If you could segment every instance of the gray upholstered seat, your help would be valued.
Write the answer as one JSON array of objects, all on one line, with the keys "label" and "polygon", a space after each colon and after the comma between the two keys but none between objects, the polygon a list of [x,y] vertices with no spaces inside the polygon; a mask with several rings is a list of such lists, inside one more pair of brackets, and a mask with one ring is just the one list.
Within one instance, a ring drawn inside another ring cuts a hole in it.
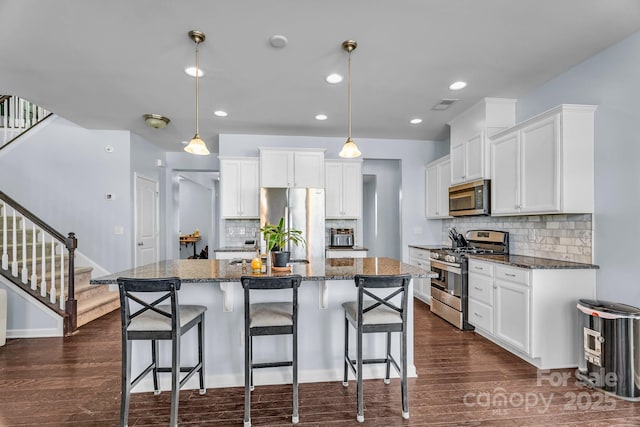
[{"label": "gray upholstered seat", "polygon": [[[378,306],[363,314],[363,325],[380,324],[393,324],[395,323],[402,324],[402,317],[400,313],[386,306]],[[341,304],[345,310],[345,314],[355,321],[358,315],[358,303],[354,301],[355,302],[348,302]],[[376,301],[365,301],[363,304],[365,310],[373,305]]]},{"label": "gray upholstered seat", "polygon": [[[409,419],[407,380],[407,297],[411,275],[390,275],[386,276],[370,275],[355,275],[355,283],[358,289],[357,296],[357,301],[343,303],[345,314],[345,323],[344,338],[345,342],[344,363],[344,373],[343,386],[348,387],[348,373],[349,367],[357,378],[357,421],[364,422],[363,385],[363,376],[362,369],[364,364],[384,363],[386,367],[384,383],[388,384],[390,380],[390,365],[394,366],[401,378],[402,418]],[[369,333],[386,333],[386,354],[384,358],[376,359],[364,359],[363,354],[363,335]],[[357,352],[356,360],[349,357],[349,338],[348,329],[350,324],[356,328]],[[400,365],[391,354],[391,336],[393,332],[400,332]]]},{"label": "gray upholstered seat", "polygon": [[261,303],[251,304],[250,309],[250,327],[286,326],[290,326],[293,325],[293,304],[286,302],[279,302],[275,303]]},{"label": "gray upholstered seat", "polygon": [[[287,276],[242,276],[241,281],[244,289],[245,361],[245,390],[244,427],[251,427],[250,411],[251,403],[251,390],[253,390],[253,369],[292,366],[293,388],[293,405],[292,422],[297,423],[299,418],[298,413],[298,387],[297,338],[298,288],[301,282],[301,275],[291,275]],[[292,360],[261,363],[254,363],[253,356],[253,336],[292,335]],[[291,299],[287,301],[282,301],[251,303],[251,292],[266,292],[280,289],[292,289]]]},{"label": "gray upholstered seat", "polygon": [[[158,373],[171,373],[171,403],[170,426],[177,426],[179,390],[195,372],[199,373],[200,394],[205,394],[204,375],[204,315],[206,307],[198,305],[178,305],[178,291],[182,283],[179,278],[138,279],[121,277],[117,279],[120,294],[122,333],[122,369],[120,425],[127,427],[131,389],[148,374],[152,372],[155,394],[159,394]],[[191,367],[180,367],[180,340],[182,335],[191,329],[197,325],[198,335],[198,363]],[[132,340],[149,340],[151,344],[151,363],[135,379],[131,380]],[[172,363],[170,367],[162,367],[158,365],[158,340],[167,340],[171,342]],[[161,305],[164,301],[171,304]],[[181,372],[186,374],[180,379]]]}]

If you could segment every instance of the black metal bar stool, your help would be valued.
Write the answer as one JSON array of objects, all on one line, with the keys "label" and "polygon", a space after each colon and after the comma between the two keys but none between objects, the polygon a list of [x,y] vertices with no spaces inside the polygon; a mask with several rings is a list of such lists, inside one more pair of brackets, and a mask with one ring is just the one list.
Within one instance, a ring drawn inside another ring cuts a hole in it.
[{"label": "black metal bar stool", "polygon": [[[179,390],[194,373],[199,372],[200,395],[205,394],[204,375],[204,313],[207,307],[196,305],[179,305],[177,292],[182,284],[179,278],[146,279],[124,278],[117,278],[120,294],[122,329],[122,385],[120,425],[127,427],[131,389],[150,372],[153,374],[154,394],[160,394],[158,383],[158,373],[171,373],[171,405],[170,426],[177,426]],[[198,363],[192,367],[180,367],[180,337],[197,324],[198,330]],[[132,340],[151,340],[151,363],[131,382],[131,376]],[[157,362],[158,348],[158,340],[171,340],[172,356],[172,367],[160,367]],[[141,297],[143,293],[158,293],[154,302],[146,302]],[[180,373],[187,373],[181,381]],[[130,306],[133,301],[135,312]]]},{"label": "black metal bar stool", "polygon": [[[408,420],[409,416],[407,385],[407,296],[411,275],[355,275],[355,283],[358,288],[358,297],[357,301],[342,303],[345,311],[345,335],[344,378],[343,385],[348,387],[348,368],[350,367],[357,379],[357,421],[364,422],[362,364],[386,364],[385,384],[390,384],[390,365],[393,365],[401,379],[402,417]],[[363,335],[369,333],[386,333],[386,357],[381,359],[364,359],[362,345]],[[357,354],[356,359],[351,359],[349,355],[349,323],[356,327]],[[391,354],[391,335],[394,331],[400,333],[400,366]],[[396,297],[400,298],[400,304],[393,302]]]},{"label": "black metal bar stool", "polygon": [[[293,404],[292,423],[299,423],[298,408],[297,322],[298,312],[298,290],[301,280],[301,275],[264,277],[256,276],[242,276],[241,280],[244,290],[245,356],[245,394],[244,427],[251,427],[250,407],[251,403],[251,390],[253,390],[253,369],[287,366],[292,366],[293,384]],[[288,361],[261,363],[253,363],[253,336],[288,335],[292,335],[293,343],[292,360]],[[274,290],[276,289],[292,289],[292,300],[283,302],[267,302],[250,304],[250,290]]]}]

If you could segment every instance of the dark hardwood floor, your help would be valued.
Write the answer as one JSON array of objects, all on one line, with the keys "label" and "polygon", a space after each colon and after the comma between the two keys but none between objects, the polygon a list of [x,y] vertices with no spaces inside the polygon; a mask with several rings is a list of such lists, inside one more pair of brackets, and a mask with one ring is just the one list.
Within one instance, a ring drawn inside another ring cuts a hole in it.
[{"label": "dark hardwood floor", "polygon": [[[351,380],[349,388],[343,388],[341,382],[300,384],[300,425],[327,426],[418,426],[429,425],[480,426],[640,426],[640,404],[608,397],[599,392],[581,387],[575,382],[572,369],[538,373],[535,368],[472,332],[458,331],[430,313],[427,305],[415,300],[415,362],[419,376],[409,380],[410,420],[401,419],[399,382],[396,378],[386,387],[381,380],[365,381],[365,423],[356,423],[355,383]],[[0,426],[117,426],[119,410],[120,350],[119,311],[85,325],[73,338],[13,339],[0,349]],[[197,391],[183,390],[180,395],[179,419],[181,425],[206,426],[242,426],[243,388],[209,388],[206,395],[200,396]],[[290,426],[290,386],[259,386],[253,395],[252,420],[255,426]],[[168,391],[158,396],[148,393],[133,393],[129,426],[164,426],[168,424],[170,405]]]}]

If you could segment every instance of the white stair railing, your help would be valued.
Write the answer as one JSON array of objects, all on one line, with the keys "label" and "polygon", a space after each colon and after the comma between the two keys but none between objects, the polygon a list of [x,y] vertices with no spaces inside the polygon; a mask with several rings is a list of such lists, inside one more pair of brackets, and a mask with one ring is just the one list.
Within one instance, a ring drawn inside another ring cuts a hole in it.
[{"label": "white stair railing", "polygon": [[78,243],[73,232],[66,237],[48,226],[0,190],[0,225],[2,229],[0,244],[2,274],[17,284],[22,284],[24,289],[33,291],[32,295],[41,297],[41,301],[45,302],[68,315],[65,324],[65,334],[70,335],[77,327],[77,304],[74,294],[74,253]]},{"label": "white stair railing", "polygon": [[51,113],[45,109],[36,105],[29,101],[16,96],[4,95],[0,95],[0,149],[12,141],[24,132],[31,128],[50,115]]}]

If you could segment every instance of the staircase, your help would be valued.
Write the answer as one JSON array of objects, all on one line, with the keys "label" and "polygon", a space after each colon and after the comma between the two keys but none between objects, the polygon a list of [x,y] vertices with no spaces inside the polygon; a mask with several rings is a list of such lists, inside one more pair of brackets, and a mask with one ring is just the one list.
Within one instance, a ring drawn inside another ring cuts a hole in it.
[{"label": "staircase", "polygon": [[[50,244],[45,232],[21,217],[16,216],[14,228],[13,212],[10,205],[0,205],[0,254],[8,259],[7,268],[0,268],[0,274],[9,280],[53,311],[62,316],[66,316],[64,304],[69,292],[66,283],[68,271],[68,255],[61,255],[62,249],[56,243]],[[79,327],[120,307],[118,293],[109,291],[107,286],[92,286],[90,283],[92,267],[74,266],[75,299],[77,303],[75,326]],[[4,244],[5,227],[6,229],[6,250]],[[57,283],[53,292],[50,287]],[[74,331],[65,331],[66,336]]]}]

